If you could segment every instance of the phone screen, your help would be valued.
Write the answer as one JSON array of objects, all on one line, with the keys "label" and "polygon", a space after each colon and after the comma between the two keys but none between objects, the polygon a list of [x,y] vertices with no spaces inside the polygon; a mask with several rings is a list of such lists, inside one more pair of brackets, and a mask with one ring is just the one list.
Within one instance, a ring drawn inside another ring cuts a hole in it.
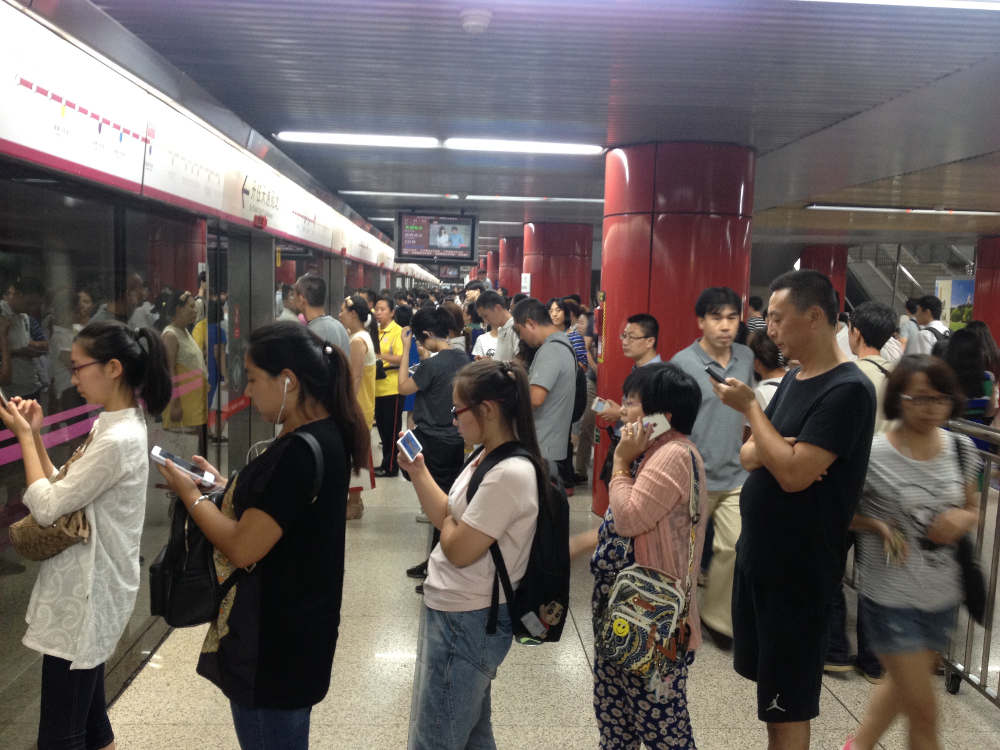
[{"label": "phone screen", "polygon": [[411,460],[422,451],[422,447],[412,431],[408,430],[398,442],[400,446]]},{"label": "phone screen", "polygon": [[205,472],[196,465],[162,449],[161,447],[159,454],[164,460],[170,460],[176,465],[198,475],[203,475]]}]

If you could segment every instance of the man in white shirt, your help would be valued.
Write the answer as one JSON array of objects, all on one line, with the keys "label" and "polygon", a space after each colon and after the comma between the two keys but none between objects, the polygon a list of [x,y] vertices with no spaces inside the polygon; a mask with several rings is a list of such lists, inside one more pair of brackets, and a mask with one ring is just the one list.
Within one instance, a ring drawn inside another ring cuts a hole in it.
[{"label": "man in white shirt", "polygon": [[934,295],[926,295],[917,301],[916,321],[920,328],[917,339],[919,343],[919,351],[910,352],[908,346],[907,353],[914,353],[930,354],[935,344],[939,341],[950,337],[951,333],[949,328],[940,320],[942,309],[942,301]]},{"label": "man in white shirt", "polygon": [[277,318],[278,321],[282,321],[299,322],[298,311],[295,307],[295,301],[296,297],[294,287],[286,283],[282,283],[280,290],[282,308]]},{"label": "man in white shirt", "polygon": [[498,361],[507,362],[513,360],[518,348],[519,340],[514,328],[514,319],[504,304],[504,300],[496,291],[482,291],[475,300],[477,313],[491,328],[496,336],[496,344],[493,358]]}]

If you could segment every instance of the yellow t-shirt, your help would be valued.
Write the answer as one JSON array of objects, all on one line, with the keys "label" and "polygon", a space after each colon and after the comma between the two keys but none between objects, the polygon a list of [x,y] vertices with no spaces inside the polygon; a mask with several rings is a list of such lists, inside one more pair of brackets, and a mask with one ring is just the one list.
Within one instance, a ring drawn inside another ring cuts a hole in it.
[{"label": "yellow t-shirt", "polygon": [[[379,329],[379,351],[386,354],[402,356],[401,328],[395,321],[391,321],[387,327]],[[398,395],[398,365],[391,365],[384,363],[387,378],[375,381],[375,397]],[[407,366],[402,360],[400,364]]]}]

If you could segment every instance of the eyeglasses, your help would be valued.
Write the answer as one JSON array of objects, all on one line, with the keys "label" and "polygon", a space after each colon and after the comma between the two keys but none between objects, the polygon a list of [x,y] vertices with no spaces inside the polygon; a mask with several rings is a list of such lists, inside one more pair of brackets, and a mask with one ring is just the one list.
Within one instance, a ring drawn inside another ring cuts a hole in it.
[{"label": "eyeglasses", "polygon": [[457,419],[459,415],[473,408],[473,406],[468,406],[463,408],[459,408],[453,405],[450,411],[453,420]]},{"label": "eyeglasses", "polygon": [[77,376],[80,370],[92,365],[97,364],[103,364],[99,361],[96,360],[78,365],[72,366],[68,368],[72,376]]},{"label": "eyeglasses", "polygon": [[953,399],[949,396],[912,396],[905,394],[901,394],[900,397],[902,400],[911,401],[914,405],[923,407],[930,406],[949,406],[953,404]]},{"label": "eyeglasses", "polygon": [[638,336],[632,335],[625,333],[620,334],[620,338],[622,341],[631,340],[635,341],[636,340],[640,340],[644,339],[651,338],[651,336]]}]

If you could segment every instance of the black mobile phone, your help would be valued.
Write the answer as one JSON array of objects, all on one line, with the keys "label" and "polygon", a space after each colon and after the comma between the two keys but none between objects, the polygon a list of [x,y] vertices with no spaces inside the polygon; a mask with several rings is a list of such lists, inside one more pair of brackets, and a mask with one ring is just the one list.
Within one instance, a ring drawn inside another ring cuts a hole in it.
[{"label": "black mobile phone", "polygon": [[714,364],[708,364],[704,369],[707,374],[713,379],[721,384],[725,384],[726,378],[725,374]]}]

